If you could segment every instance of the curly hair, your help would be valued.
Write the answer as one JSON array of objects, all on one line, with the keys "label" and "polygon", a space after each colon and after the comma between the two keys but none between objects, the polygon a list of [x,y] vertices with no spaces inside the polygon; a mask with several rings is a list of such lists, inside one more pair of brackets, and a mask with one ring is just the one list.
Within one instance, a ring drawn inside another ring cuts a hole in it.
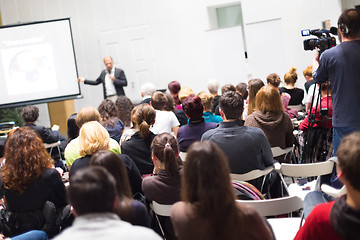
[{"label": "curly hair", "polygon": [[24,121],[28,123],[29,122],[34,122],[38,119],[39,115],[39,111],[38,107],[37,107],[33,105],[31,105],[24,107],[22,110],[22,117]]},{"label": "curly hair", "polygon": [[102,119],[100,122],[105,128],[105,126],[114,127],[115,122],[114,119],[117,119],[118,115],[119,115],[118,110],[114,102],[108,99],[104,99],[100,104],[98,107],[98,110],[100,114]]},{"label": "curly hair", "polygon": [[5,188],[22,194],[29,185],[41,176],[45,169],[53,167],[53,162],[50,157],[37,133],[28,127],[22,127],[17,129],[16,129],[9,134],[6,142],[5,153],[6,162],[5,163],[1,170],[1,175]]},{"label": "curly hair", "polygon": [[133,104],[129,98],[125,96],[118,96],[118,97],[115,103],[118,110],[119,115],[118,116],[119,118],[123,123],[125,127],[130,127],[131,125],[131,112],[134,107]]}]

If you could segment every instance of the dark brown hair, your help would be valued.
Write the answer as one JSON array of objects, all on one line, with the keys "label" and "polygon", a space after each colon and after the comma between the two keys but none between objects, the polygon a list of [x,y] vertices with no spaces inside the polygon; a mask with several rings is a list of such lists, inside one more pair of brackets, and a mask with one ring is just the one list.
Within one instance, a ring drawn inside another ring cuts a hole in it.
[{"label": "dark brown hair", "polygon": [[267,83],[270,84],[276,88],[278,88],[281,82],[280,76],[279,75],[275,73],[272,73],[268,75],[266,79],[267,79]]},{"label": "dark brown hair", "polygon": [[164,93],[158,91],[154,93],[151,98],[151,105],[154,109],[159,110],[163,110],[165,107],[167,103],[167,98]]},{"label": "dark brown hair", "polygon": [[[230,182],[230,173],[227,159],[222,150],[213,143],[206,141],[192,143],[187,153],[187,157],[184,166],[184,172],[182,180],[182,200],[191,204],[194,208],[195,215],[207,220],[203,225],[206,233],[206,239],[222,239],[222,236],[226,235],[225,227],[233,222],[240,222],[235,220],[239,217],[237,208],[235,202],[234,190]],[[242,228],[242,225],[237,225],[236,228]]]},{"label": "dark brown hair", "polygon": [[260,79],[250,79],[248,83],[249,94],[248,109],[248,115],[250,115],[253,111],[254,113],[255,107],[255,98],[257,93],[264,85],[263,81]]},{"label": "dark brown hair", "polygon": [[234,85],[230,84],[227,84],[221,87],[221,93],[222,95],[227,92],[230,91],[236,91],[236,89]]},{"label": "dark brown hair", "polygon": [[165,93],[166,99],[167,97],[167,102],[164,109],[167,111],[174,111],[175,107],[174,104],[174,100],[171,94],[169,93]]},{"label": "dark brown hair", "polygon": [[156,113],[153,107],[146,103],[143,104],[139,105],[138,105],[134,114],[135,121],[140,134],[141,138],[145,139],[146,138],[150,135],[150,125],[152,125],[155,121]]},{"label": "dark brown hair", "polygon": [[237,84],[235,88],[236,88],[236,92],[237,92],[244,98],[242,99],[247,99],[248,95],[247,84],[242,82],[238,84]]},{"label": "dark brown hair", "polygon": [[165,169],[166,173],[170,176],[175,176],[179,174],[178,171],[178,166],[177,157],[179,149],[178,144],[178,143],[175,137],[168,133],[161,133],[154,138],[150,148],[152,152],[155,156],[161,163],[165,163]]},{"label": "dark brown hair", "polygon": [[10,132],[7,138],[5,149],[5,154],[4,154],[6,161],[1,170],[1,175],[5,188],[22,194],[27,187],[33,182],[40,177],[46,168],[52,168],[53,163],[41,140],[35,131],[28,127],[21,127]]},{"label": "dark brown hair", "polygon": [[241,95],[234,91],[229,91],[222,95],[219,99],[219,103],[220,109],[224,112],[226,119],[240,119],[241,116],[243,111],[243,99]]},{"label": "dark brown hair", "polygon": [[34,122],[38,119],[39,115],[39,111],[38,107],[37,107],[33,105],[31,105],[24,107],[22,110],[22,117],[24,121],[28,123],[29,122]]},{"label": "dark brown hair", "polygon": [[131,112],[134,106],[133,105],[131,101],[128,97],[121,95],[123,96],[118,96],[118,97],[115,103],[118,110],[119,116],[118,116],[119,118],[123,123],[125,127],[130,127],[131,125]]},{"label": "dark brown hair", "polygon": [[110,127],[114,127],[115,123],[115,121],[118,117],[119,114],[116,106],[114,102],[108,99],[104,99],[100,104],[98,107],[98,110],[100,114],[102,119],[100,122],[104,127],[108,126]]},{"label": "dark brown hair", "polygon": [[349,38],[355,38],[355,39],[360,37],[360,13],[358,10],[354,9],[348,9],[341,14],[338,20],[338,24],[339,28],[342,32],[344,37]]}]

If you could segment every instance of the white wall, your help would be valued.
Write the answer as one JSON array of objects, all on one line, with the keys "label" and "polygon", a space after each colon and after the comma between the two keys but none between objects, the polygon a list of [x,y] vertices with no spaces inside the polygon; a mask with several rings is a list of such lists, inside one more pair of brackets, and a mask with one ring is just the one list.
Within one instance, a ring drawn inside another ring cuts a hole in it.
[{"label": "white wall", "polygon": [[[97,78],[103,66],[103,56],[112,55],[116,66],[124,68],[129,84],[125,89],[127,95],[134,101],[141,99],[139,89],[143,82],[151,81],[159,88],[166,88],[169,81],[176,80],[183,86],[190,86],[197,92],[206,89],[206,82],[211,78],[217,78],[222,84],[229,83],[247,82],[249,78],[258,77],[264,79],[268,73],[277,72],[281,77],[291,66],[298,67],[299,81],[296,86],[303,87],[302,70],[311,63],[313,53],[303,51],[300,29],[309,28],[320,28],[322,20],[330,20],[332,25],[336,25],[337,18],[341,12],[341,1],[337,0],[243,0],[239,1],[217,0],[154,0],[150,1],[144,0],[0,0],[0,7],[3,25],[10,24],[67,17],[71,18],[78,69],[79,75],[92,79]],[[212,30],[208,13],[209,8],[236,2],[241,2],[243,11],[245,35],[248,47],[249,60],[244,60],[241,27]],[[84,99],[75,100],[76,111],[87,105],[97,107],[102,99],[102,87],[82,85],[81,88]]]}]

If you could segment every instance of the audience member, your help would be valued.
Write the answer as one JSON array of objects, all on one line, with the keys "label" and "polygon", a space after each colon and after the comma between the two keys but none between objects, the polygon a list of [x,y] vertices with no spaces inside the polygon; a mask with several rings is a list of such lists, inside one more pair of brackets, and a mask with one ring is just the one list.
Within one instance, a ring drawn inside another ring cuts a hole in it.
[{"label": "audience member", "polygon": [[98,109],[102,119],[100,122],[105,128],[109,133],[111,138],[119,142],[123,131],[124,130],[124,126],[122,122],[118,117],[118,111],[114,102],[108,99],[104,99],[99,106]]},{"label": "audience member", "polygon": [[215,115],[211,112],[211,108],[214,97],[213,95],[205,91],[203,91],[198,94],[202,102],[204,107],[203,112],[203,117],[206,123],[207,122],[213,122],[218,123],[222,121],[222,120],[221,116],[217,115]]},{"label": "audience member", "polygon": [[298,232],[295,238],[296,240],[301,239],[311,240],[314,239],[318,240],[325,239],[358,239],[360,232],[360,183],[359,179],[360,169],[360,132],[355,132],[342,139],[337,152],[338,159],[337,168],[337,175],[341,182],[345,184],[347,190],[347,194],[342,196],[336,200],[325,204],[321,204],[315,207],[307,218],[303,227]]},{"label": "audience member", "polygon": [[[234,85],[230,84],[225,84],[225,85],[221,87],[221,93],[222,95],[227,92],[230,91],[236,91],[236,89]],[[215,115],[220,115],[219,109],[219,105],[217,105],[215,109]]]},{"label": "audience member", "polygon": [[[252,127],[256,127],[262,129],[266,136],[272,148],[277,146],[283,149],[292,146],[294,142],[293,130],[293,126],[290,117],[284,112],[279,93],[277,89],[270,85],[266,85],[259,90],[256,96],[255,105],[255,110],[252,114],[247,116],[245,120],[245,126]],[[284,156],[280,156],[275,159],[281,162],[284,160]]]},{"label": "audience member", "polygon": [[114,212],[114,206],[117,206],[118,198],[116,191],[116,182],[113,176],[101,166],[92,166],[81,169],[70,179],[70,184],[67,190],[69,200],[73,208],[73,212],[76,217],[73,225],[60,233],[54,240],[103,239],[130,239],[135,240],[152,239],[156,239],[160,240],[161,238],[148,228],[138,226],[134,226],[129,223],[122,221]]},{"label": "audience member", "polygon": [[[163,133],[156,136],[151,144],[152,158],[154,165],[154,175],[144,178],[142,185],[143,191],[147,200],[150,201],[154,201],[161,204],[173,204],[178,201],[180,201],[181,177],[179,170],[178,161],[179,150],[176,138],[170,134],[166,133]],[[166,217],[160,217],[159,219],[164,229],[166,239],[175,239],[173,230],[170,218]]]},{"label": "audience member", "polygon": [[[213,122],[205,122],[203,116],[203,112],[204,108],[202,103],[200,97],[192,95],[188,96],[190,97],[185,98],[182,102],[183,109],[186,115],[189,119],[189,123],[187,125],[180,127],[177,137],[180,147],[180,151],[186,152],[188,148],[192,143],[196,141],[200,141],[203,133],[209,130],[217,127],[217,123]],[[212,96],[211,94],[208,95]]]},{"label": "audience member", "polygon": [[70,115],[67,121],[67,133],[68,137],[67,144],[72,140],[78,137],[79,135],[79,130],[80,130],[76,123],[76,121],[77,113],[74,113]]},{"label": "audience member", "polygon": [[135,113],[139,105],[136,105],[131,111],[131,127],[127,128],[125,128],[120,139],[120,143],[119,141],[120,147],[122,143],[128,140],[137,132],[135,120],[134,119]]},{"label": "audience member", "polygon": [[129,156],[135,163],[139,170],[142,175],[147,174],[152,174],[154,166],[151,159],[151,153],[150,146],[155,136],[155,134],[150,131],[150,125],[153,125],[155,121],[156,115],[154,108],[147,104],[142,104],[137,106],[133,116],[137,131],[130,139],[126,141],[121,144],[121,152]]},{"label": "audience member", "polygon": [[242,82],[238,84],[237,84],[235,88],[236,88],[236,92],[237,92],[242,96],[244,100],[246,100],[248,96],[247,84]]},{"label": "audience member", "polygon": [[65,188],[59,173],[53,166],[53,162],[50,157],[37,133],[28,127],[21,127],[10,132],[7,138],[7,143],[5,149],[5,156],[6,160],[1,169],[1,181],[0,196],[6,199],[5,204],[1,212],[1,225],[7,225],[7,228],[0,229],[7,238],[16,235],[32,230],[41,230],[46,223],[47,234],[53,234],[57,231],[55,220],[51,223],[45,217],[43,210],[47,202],[51,202],[50,204],[55,206],[53,214],[63,208],[67,205]]},{"label": "audience member", "polygon": [[[248,107],[247,112],[244,113],[244,118],[248,115],[252,114],[254,112],[255,108],[255,98],[257,93],[264,85],[263,81],[260,79],[251,79],[250,81],[249,79],[248,86],[249,95],[248,102]],[[245,110],[246,112],[246,109]]]},{"label": "audience member", "polygon": [[214,144],[207,141],[194,143],[190,148],[185,162],[183,179],[182,184],[182,201],[175,204],[172,208],[171,217],[176,234],[179,240],[198,239],[229,239],[274,239],[272,232],[263,219],[254,209],[245,205],[236,202],[234,191],[230,183],[230,177],[228,164],[225,154]]},{"label": "audience member", "polygon": [[118,110],[119,116],[119,118],[123,123],[126,129],[127,128],[131,127],[131,112],[133,108],[133,105],[130,99],[125,96],[118,96],[116,101],[115,103]]},{"label": "audience member", "polygon": [[191,88],[187,87],[183,87],[179,92],[179,98],[181,102],[187,97],[191,95],[195,95],[195,93]]},{"label": "audience member", "polygon": [[[257,169],[265,169],[265,168],[273,165],[273,159],[270,145],[263,131],[258,128],[243,126],[243,122],[240,118],[243,110],[243,98],[237,92],[229,91],[220,97],[219,101],[220,109],[220,113],[224,122],[220,122],[218,127],[214,129],[211,129],[204,133],[201,140],[208,140],[215,143],[224,151],[228,158],[231,173],[242,174]],[[262,182],[260,178],[259,179],[248,181],[260,190]]]},{"label": "audience member", "polygon": [[311,65],[307,67],[303,72],[304,77],[306,81],[304,85],[305,89],[307,94],[309,94],[309,90],[310,86],[314,84],[315,82],[314,78],[313,80],[312,71],[313,73],[312,69],[312,65]]},{"label": "audience member", "polygon": [[165,93],[166,99],[167,97],[167,102],[165,107],[164,110],[171,112],[173,112],[177,118],[180,124],[180,127],[188,123],[188,119],[185,114],[185,112],[181,109],[175,109],[174,100],[170,93]]},{"label": "audience member", "polygon": [[212,112],[215,113],[216,108],[218,105],[218,100],[220,96],[218,93],[219,84],[216,79],[209,79],[207,87],[208,87],[208,91],[214,96],[211,109]]},{"label": "audience member", "polygon": [[165,107],[167,103],[167,98],[165,94],[161,92],[155,92],[152,96],[150,104],[155,110],[156,112],[156,116],[155,123],[152,125],[151,130],[154,134],[159,134],[165,132],[170,133],[172,132],[176,137],[179,127],[180,124],[177,118],[173,112],[165,111]]},{"label": "audience member", "polygon": [[142,100],[139,104],[145,103],[150,104],[150,102],[152,94],[156,92],[156,89],[153,83],[149,82],[145,82],[147,83],[142,84],[140,89],[141,93]]},{"label": "audience member", "polygon": [[[76,123],[79,128],[81,128],[84,123],[91,121],[95,121],[99,122],[101,121],[101,117],[99,113],[95,108],[91,107],[83,107],[77,115],[76,119]],[[69,142],[65,149],[65,157],[67,166],[70,170],[74,161],[82,157],[79,150],[80,148],[79,141],[79,137],[76,138]],[[110,148],[110,152],[111,151],[115,153],[120,153],[120,148],[119,144],[115,140],[110,138],[109,144]]]},{"label": "audience member", "polygon": [[280,90],[280,92],[284,92],[289,94],[291,97],[289,104],[290,106],[295,105],[301,105],[304,97],[304,90],[299,88],[295,87],[295,84],[298,78],[296,71],[296,68],[292,67],[287,73],[285,73],[284,79],[285,83],[285,87],[281,87]]},{"label": "audience member", "polygon": [[181,88],[181,87],[180,83],[176,81],[173,81],[169,83],[168,86],[169,91],[173,98],[176,106],[175,105],[175,109],[181,109],[181,101],[179,97],[179,92]]},{"label": "audience member", "polygon": [[[99,151],[93,155],[90,161],[90,166],[101,166],[105,168],[114,178],[116,182],[116,186],[117,194],[119,200],[117,205],[115,208],[115,212],[121,219],[130,223],[133,225],[138,225],[148,227],[150,226],[148,213],[144,205],[140,202],[132,199],[132,194],[129,182],[128,174],[127,174],[124,163],[121,158],[117,155],[109,151]],[[140,173],[139,175],[140,181],[141,181]]]},{"label": "audience member", "polygon": [[95,121],[91,121],[83,124],[80,129],[79,140],[79,153],[82,158],[75,160],[71,167],[69,175],[71,179],[74,174],[77,171],[81,168],[89,166],[90,158],[91,160],[92,155],[101,150],[109,150],[109,145],[110,137],[107,131],[99,122]]}]

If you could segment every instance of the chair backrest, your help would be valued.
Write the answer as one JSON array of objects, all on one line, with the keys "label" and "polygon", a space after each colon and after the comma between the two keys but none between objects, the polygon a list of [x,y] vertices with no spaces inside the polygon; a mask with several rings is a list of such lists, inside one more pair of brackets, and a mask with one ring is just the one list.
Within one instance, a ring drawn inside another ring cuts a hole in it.
[{"label": "chair backrest", "polygon": [[150,204],[151,209],[155,212],[154,213],[160,216],[165,216],[170,217],[171,215],[171,211],[172,205],[168,205],[160,204],[154,201],[153,200]]},{"label": "chair backrest", "polygon": [[345,184],[341,189],[337,189],[330,186],[326,184],[322,184],[321,186],[321,190],[325,193],[335,198],[337,198],[347,193],[347,190]]},{"label": "chair backrest", "polygon": [[247,181],[259,178],[259,177],[264,176],[271,172],[274,168],[274,166],[269,166],[271,167],[268,167],[263,170],[256,169],[244,174],[230,174],[231,181],[232,180],[243,181]]},{"label": "chair backrest", "polygon": [[181,152],[180,150],[179,155],[180,156],[182,161],[185,162],[186,158],[187,152]]},{"label": "chair backrest", "polygon": [[315,163],[303,164],[287,164],[285,163],[281,164],[280,171],[282,175],[293,177],[308,177],[319,176],[329,174],[333,171],[334,163],[334,161],[333,161],[327,160],[329,161]]},{"label": "chair backrest", "polygon": [[289,110],[290,109],[294,109],[300,111],[304,109],[304,106],[301,104],[297,104],[299,105],[288,105]]},{"label": "chair backrest", "polygon": [[272,147],[271,149],[273,156],[273,157],[277,157],[282,155],[287,154],[292,151],[293,147],[294,146],[283,149],[277,146],[278,147]]},{"label": "chair backrest", "polygon": [[287,197],[277,198],[273,199],[259,200],[235,200],[238,202],[251,206],[257,210],[261,216],[270,216],[289,213],[300,209],[303,207],[303,203],[301,199],[299,197],[295,196],[289,196]]},{"label": "chair backrest", "polygon": [[51,143],[47,144],[49,143],[43,143],[46,149],[47,149],[59,146],[60,145],[60,141],[56,141],[58,142]]}]

